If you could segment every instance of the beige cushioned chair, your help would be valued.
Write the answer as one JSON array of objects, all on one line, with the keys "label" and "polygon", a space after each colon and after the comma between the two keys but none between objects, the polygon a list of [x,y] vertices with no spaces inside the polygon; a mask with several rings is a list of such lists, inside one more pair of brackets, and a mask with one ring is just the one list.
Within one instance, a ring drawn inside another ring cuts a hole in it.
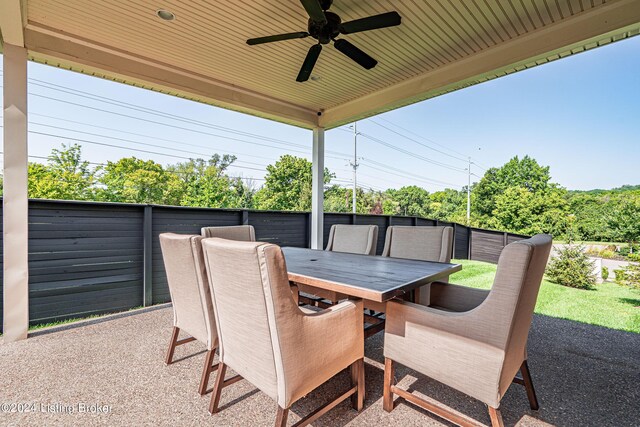
[{"label": "beige cushioned chair", "polygon": [[[349,253],[367,255],[376,255],[378,232],[378,226],[374,225],[357,225],[335,224],[331,226],[328,242],[325,251],[331,251]],[[347,298],[349,296],[301,284],[296,284],[300,291],[306,294],[299,297],[300,301],[306,304],[321,307],[327,307]],[[319,298],[313,298],[314,295]]]},{"label": "beige cushioned chair", "polygon": [[[170,233],[164,233],[159,236],[174,314],[173,330],[165,361],[167,365],[173,363],[173,356],[176,346],[197,340],[206,345],[207,352],[199,390],[202,396],[206,391],[210,374],[218,365],[213,365],[215,352],[218,342],[210,290],[205,270],[204,259],[201,243],[202,237],[195,235],[186,235]],[[178,341],[180,330],[191,336]]]},{"label": "beige cushioned chair", "polygon": [[[453,228],[448,226],[391,226],[387,228],[382,256],[400,258],[448,263],[451,261],[451,257],[453,245]],[[429,305],[429,299],[428,284],[418,290],[415,301],[423,305]],[[448,277],[439,281],[444,282],[448,282]]]},{"label": "beige cushioned chair", "polygon": [[330,251],[369,255],[376,255],[378,232],[378,226],[374,225],[356,225],[334,224],[330,230],[327,246],[325,250]]},{"label": "beige cushioned chair", "polygon": [[[217,413],[222,388],[243,377],[277,402],[278,408],[276,419],[276,426],[286,426],[288,411],[292,404],[344,369],[351,367],[353,384],[349,391],[321,409],[304,418],[300,425],[311,423],[342,400],[351,397],[355,408],[359,410],[363,407],[364,379],[362,313],[362,302],[346,301],[324,311],[311,313],[301,310],[294,301],[290,288],[284,255],[277,245],[260,242],[238,242],[213,238],[203,241],[220,342],[220,365],[210,406],[210,413]],[[239,375],[227,380],[223,377],[228,366]]]},{"label": "beige cushioned chair", "polygon": [[[461,425],[478,425],[478,422],[458,412],[424,400],[393,385],[394,363],[400,363],[483,402],[488,405],[492,426],[502,426],[502,418],[499,409],[500,401],[513,381],[525,385],[531,408],[536,410],[538,406],[527,364],[526,344],[538,293],[552,243],[549,235],[537,235],[529,239],[509,244],[502,251],[492,289],[485,291],[436,282],[431,285],[431,305],[427,307],[407,302],[394,301],[387,304],[387,321],[384,346],[385,372],[383,406],[386,411],[393,410],[393,393],[427,410]],[[519,370],[523,378],[515,377]]]},{"label": "beige cushioned chair", "polygon": [[254,227],[250,225],[239,225],[237,226],[224,226],[206,227],[202,227],[201,231],[201,235],[206,238],[216,237],[226,239],[240,241],[256,241]]}]

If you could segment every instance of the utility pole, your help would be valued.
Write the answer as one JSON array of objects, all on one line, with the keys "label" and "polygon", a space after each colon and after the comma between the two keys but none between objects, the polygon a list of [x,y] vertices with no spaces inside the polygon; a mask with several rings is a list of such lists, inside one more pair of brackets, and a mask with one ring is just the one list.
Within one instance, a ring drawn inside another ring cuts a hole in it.
[{"label": "utility pole", "polygon": [[354,122],[353,127],[352,125],[353,130],[354,144],[354,154],[353,161],[349,163],[353,169],[353,183],[352,206],[352,211],[355,215],[356,211],[356,207],[357,195],[356,197],[357,189],[357,169],[359,165],[357,155],[357,138],[358,134],[357,129],[357,122]]},{"label": "utility pole", "polygon": [[468,177],[467,198],[467,224],[469,227],[470,223],[470,214],[471,202],[470,198],[471,190],[470,188],[471,184],[471,157],[469,157],[468,160],[468,167],[467,169],[468,173]]}]

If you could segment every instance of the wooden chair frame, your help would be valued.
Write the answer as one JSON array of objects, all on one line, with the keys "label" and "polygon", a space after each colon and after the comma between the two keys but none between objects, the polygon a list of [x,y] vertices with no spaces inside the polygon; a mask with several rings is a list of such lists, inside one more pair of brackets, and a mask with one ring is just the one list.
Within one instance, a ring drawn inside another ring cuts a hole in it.
[{"label": "wooden chair frame", "polygon": [[[364,359],[359,359],[350,365],[351,381],[352,387],[347,391],[329,402],[313,411],[293,425],[295,427],[300,427],[309,425],[318,419],[347,398],[351,398],[351,402],[354,409],[361,411],[364,405],[365,389]],[[209,411],[212,415],[219,412],[219,405],[222,389],[242,379],[241,375],[237,375],[227,380],[224,379],[226,373],[227,367],[224,363],[220,363],[214,386],[210,404]],[[287,424],[288,415],[290,408],[283,408],[278,405],[275,421],[275,427],[285,427]]]},{"label": "wooden chair frame", "polygon": [[[394,408],[394,393],[415,405],[444,419],[462,427],[483,427],[484,425],[478,421],[435,400],[427,400],[419,397],[406,390],[399,388],[394,384],[395,374],[395,362],[389,358],[385,358],[385,365],[383,391],[383,409],[387,412],[391,412]],[[520,370],[522,377],[515,376],[513,382],[524,386],[526,390],[528,399],[532,410],[538,410],[539,406],[535,391],[526,359],[522,364]],[[494,408],[488,405],[488,410],[492,427],[504,427],[501,413],[499,408]]]},{"label": "wooden chair frame", "polygon": [[[219,364],[213,362],[215,355],[216,348],[207,351],[205,358],[205,362],[199,387],[199,394],[202,395],[206,394],[211,373],[219,368]],[[165,364],[169,365],[173,363],[173,358],[176,347],[196,340],[194,337],[189,337],[179,340],[178,339],[180,328],[175,326],[174,325],[172,332],[170,341],[165,360]]]}]

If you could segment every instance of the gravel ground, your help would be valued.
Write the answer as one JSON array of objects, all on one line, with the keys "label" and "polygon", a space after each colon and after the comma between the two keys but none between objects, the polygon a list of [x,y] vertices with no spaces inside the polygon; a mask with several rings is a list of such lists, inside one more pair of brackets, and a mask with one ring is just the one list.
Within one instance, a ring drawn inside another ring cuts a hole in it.
[{"label": "gravel ground", "polygon": [[[0,364],[1,368],[0,403],[17,404],[0,407],[0,425],[31,426],[105,425],[170,426],[212,425],[221,426],[273,426],[276,407],[274,402],[244,380],[224,389],[219,414],[212,416],[207,412],[210,395],[199,397],[197,390],[205,348],[196,342],[181,346],[176,351],[177,363],[165,367],[163,360],[172,322],[172,312],[168,306],[127,314],[39,331],[26,341],[0,345]],[[529,363],[541,406],[540,411],[530,411],[523,387],[513,384],[501,403],[506,426],[640,426],[640,335],[622,332],[549,317],[536,316],[529,341]],[[382,410],[383,334],[379,334],[366,341],[366,408],[358,415],[347,402],[343,402],[314,424],[318,426],[443,426],[448,424],[401,401],[390,415]],[[435,398],[486,423],[489,419],[482,404],[405,368],[399,368],[396,373],[401,385]],[[348,374],[344,372],[293,406],[289,420],[290,425],[326,400],[348,388]],[[17,403],[37,412],[19,413],[5,411],[18,409]],[[95,405],[108,405],[108,412],[96,413]]]}]

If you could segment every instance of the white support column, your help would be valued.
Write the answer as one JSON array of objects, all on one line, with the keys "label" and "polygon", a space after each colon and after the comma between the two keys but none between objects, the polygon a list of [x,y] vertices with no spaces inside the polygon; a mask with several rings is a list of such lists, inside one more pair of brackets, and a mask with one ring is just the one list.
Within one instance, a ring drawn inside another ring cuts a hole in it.
[{"label": "white support column", "polygon": [[324,184],[324,128],[318,127],[313,130],[313,144],[312,159],[313,163],[312,170],[312,199],[311,222],[311,249],[323,249],[323,220]]},{"label": "white support column", "polygon": [[27,142],[27,52],[25,48],[5,43],[3,55],[4,60],[3,75],[4,90],[3,109],[4,130],[3,153],[4,164],[3,177],[4,181],[3,210],[3,244],[4,248],[3,261],[4,282],[3,297],[3,326],[4,342],[10,342],[27,338],[29,317],[28,310],[29,301],[28,294],[28,206],[27,177],[28,165]]}]

